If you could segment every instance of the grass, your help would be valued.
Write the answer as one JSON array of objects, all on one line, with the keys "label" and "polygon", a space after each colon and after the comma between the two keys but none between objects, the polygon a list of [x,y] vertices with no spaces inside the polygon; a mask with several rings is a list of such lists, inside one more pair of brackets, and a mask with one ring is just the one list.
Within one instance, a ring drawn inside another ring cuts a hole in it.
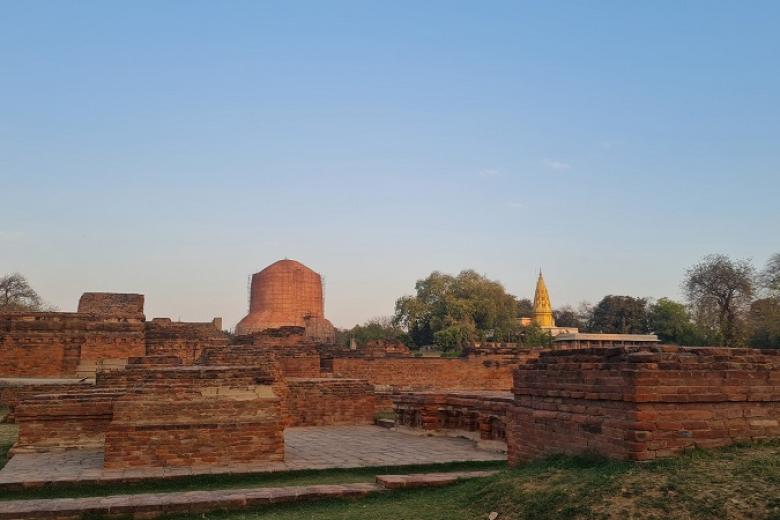
[{"label": "grass", "polygon": [[387,474],[438,472],[442,471],[487,470],[507,468],[504,461],[486,461],[484,462],[460,462],[436,464],[345,469],[303,470],[270,473],[226,475],[203,475],[165,479],[147,480],[140,482],[104,484],[80,484],[47,486],[43,487],[4,491],[0,497],[0,504],[5,500],[48,498],[68,498],[125,494],[149,493],[258,487],[304,486],[302,485],[370,482],[374,482],[376,475]]},{"label": "grass", "polygon": [[373,495],[359,500],[337,500],[277,505],[248,512],[219,512],[200,516],[207,519],[238,520],[368,520],[463,520],[486,519],[492,511],[499,513],[498,520],[592,519],[706,519],[743,518],[780,520],[780,442],[770,443],[738,446],[712,451],[696,451],[673,459],[641,464],[609,460],[597,457],[552,457],[513,469],[504,470],[494,477],[466,481],[449,487],[420,489]]},{"label": "grass", "polygon": [[17,427],[12,424],[5,424],[2,422],[8,413],[8,408],[0,405],[0,469],[5,466],[8,459],[7,456],[8,452],[15,441],[17,436]]}]

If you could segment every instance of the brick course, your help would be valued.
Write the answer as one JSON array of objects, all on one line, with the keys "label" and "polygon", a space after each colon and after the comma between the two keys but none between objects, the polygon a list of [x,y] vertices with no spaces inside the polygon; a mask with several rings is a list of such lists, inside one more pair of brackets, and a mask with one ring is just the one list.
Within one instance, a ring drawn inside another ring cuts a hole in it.
[{"label": "brick course", "polygon": [[203,387],[198,391],[172,393],[163,391],[129,393],[115,402],[113,419],[106,432],[104,467],[109,468],[158,467],[194,467],[208,465],[222,466],[239,463],[282,461],[284,457],[283,423],[279,399],[269,385]]},{"label": "brick course", "polygon": [[489,355],[474,357],[450,358],[395,358],[391,357],[379,358],[347,358],[333,357],[332,362],[332,377],[365,379],[375,385],[388,386],[395,390],[428,390],[451,389],[485,390],[508,391],[512,386],[512,370],[527,359],[536,356],[535,351],[516,355],[499,356]]},{"label": "brick course", "polygon": [[578,453],[593,451],[609,456],[634,460],[646,460],[672,455],[694,446],[705,447],[723,446],[738,441],[780,436],[780,351],[748,349],[704,348],[657,346],[578,350],[541,353],[539,358],[517,368],[514,375],[515,402],[508,412],[508,445],[510,462],[515,463],[551,453]]},{"label": "brick course", "polygon": [[288,412],[291,419],[289,426],[356,425],[373,423],[376,404],[373,386],[364,380],[350,379],[310,379],[288,378],[287,385],[289,391],[288,398]]}]

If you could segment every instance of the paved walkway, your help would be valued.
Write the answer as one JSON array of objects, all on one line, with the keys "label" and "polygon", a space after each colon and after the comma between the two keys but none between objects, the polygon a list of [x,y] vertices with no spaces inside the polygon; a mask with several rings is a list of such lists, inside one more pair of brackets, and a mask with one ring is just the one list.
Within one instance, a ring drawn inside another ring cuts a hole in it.
[{"label": "paved walkway", "polygon": [[203,474],[230,474],[311,469],[342,468],[442,463],[460,461],[477,461],[506,460],[506,455],[476,448],[473,441],[458,438],[417,436],[373,426],[292,427],[285,431],[285,462],[254,465],[232,465],[228,467],[158,468],[151,469],[111,470],[103,469],[103,450],[75,450],[58,453],[16,454],[0,472],[0,486],[37,485],[52,482],[84,482],[129,481]]}]

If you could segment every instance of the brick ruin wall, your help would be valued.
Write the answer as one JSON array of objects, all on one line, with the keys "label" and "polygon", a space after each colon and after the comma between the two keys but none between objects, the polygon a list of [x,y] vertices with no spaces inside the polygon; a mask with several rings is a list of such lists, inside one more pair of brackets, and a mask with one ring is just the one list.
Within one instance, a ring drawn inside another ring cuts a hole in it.
[{"label": "brick ruin wall", "polygon": [[216,329],[214,323],[180,323],[167,320],[144,321],[143,316],[127,317],[110,316],[91,313],[35,313],[16,312],[0,314],[0,377],[20,377],[47,378],[91,376],[106,360],[115,360],[120,368],[127,358],[149,355],[172,355],[180,358],[186,364],[193,364],[207,347],[225,347],[229,341],[225,333]]},{"label": "brick ruin wall", "polygon": [[14,411],[18,402],[29,397],[40,394],[71,392],[79,392],[85,390],[93,389],[93,384],[85,381],[51,380],[51,382],[38,381],[33,383],[25,382],[16,382],[0,381],[0,405],[4,405],[9,408],[9,412],[5,419],[6,422],[14,422]]},{"label": "brick ruin wall", "polygon": [[218,328],[216,322],[174,322],[167,318],[156,318],[146,323],[145,332],[146,356],[175,356],[181,359],[182,363],[188,365],[195,364],[206,348],[221,347],[227,346],[229,342],[228,336]]},{"label": "brick ruin wall", "polygon": [[289,426],[358,425],[373,423],[376,404],[373,386],[364,380],[346,379],[313,379],[287,378],[288,392],[288,412],[291,419]]},{"label": "brick ruin wall", "polygon": [[[178,465],[188,457],[195,463],[209,464],[212,457],[217,457],[215,464],[237,463],[262,452],[268,460],[277,460],[284,415],[272,367],[212,367],[156,366],[162,359],[152,358],[153,363],[134,363],[129,369],[100,373],[95,387],[70,392],[42,394],[24,398],[15,406],[16,421],[19,426],[19,439],[12,452],[49,451],[106,446],[106,467],[165,464]],[[234,446],[232,455],[218,446],[208,455],[209,447],[221,437],[225,446]],[[154,447],[148,454],[140,453],[143,446]],[[177,450],[183,458],[176,459]]]},{"label": "brick ruin wall", "polygon": [[455,392],[409,392],[394,394],[392,398],[397,425],[432,432],[464,433],[476,440],[505,442],[506,418],[507,411],[514,401],[511,392],[479,392],[457,391]]},{"label": "brick ruin wall", "polygon": [[367,358],[333,357],[332,362],[332,376],[338,378],[348,378],[365,379],[381,388],[386,387],[393,390],[420,390],[455,389],[509,391],[512,386],[512,370],[525,360],[536,356],[536,352],[531,351],[515,355],[490,355],[456,358],[418,358],[414,357],[402,358],[387,357],[383,358]]},{"label": "brick ruin wall", "polygon": [[19,434],[17,442],[14,446],[12,453],[54,451],[78,448],[99,448],[104,444],[106,431],[113,417],[113,402],[122,394],[119,392],[84,390],[74,393],[41,394],[26,398],[15,407],[15,421],[19,426]]},{"label": "brick ruin wall", "polygon": [[136,318],[101,318],[90,314],[76,313],[34,313],[16,312],[0,314],[0,377],[72,377],[76,375],[79,365],[85,360],[93,361],[99,358],[137,356],[144,354],[144,323]]},{"label": "brick ruin wall", "polygon": [[198,364],[207,365],[246,366],[251,365],[269,356],[273,356],[280,367],[282,376],[287,377],[310,378],[317,378],[321,376],[320,365],[320,356],[315,346],[305,345],[292,346],[266,345],[262,346],[254,345],[231,345],[221,348],[206,348],[198,360]]},{"label": "brick ruin wall", "polygon": [[780,351],[768,350],[655,346],[593,349],[542,353],[539,358],[517,368],[514,378],[514,402],[507,414],[507,438],[509,459],[512,464],[554,453],[581,453],[591,451],[611,457],[634,460],[648,460],[673,455],[692,447],[717,447],[737,442],[780,436]]},{"label": "brick ruin wall", "polygon": [[218,386],[205,386],[196,391],[189,389],[185,392],[151,391],[131,392],[117,399],[114,404],[112,421],[108,425],[105,435],[105,468],[231,466],[250,463],[283,461],[284,457],[283,422],[279,397],[275,395],[270,385],[238,385],[234,382],[224,382]]},{"label": "brick ruin wall", "polygon": [[93,314],[102,316],[119,317],[132,317],[138,319],[143,319],[144,296],[140,294],[120,293],[108,293],[88,292],[82,294],[79,301],[78,308],[78,313]]}]

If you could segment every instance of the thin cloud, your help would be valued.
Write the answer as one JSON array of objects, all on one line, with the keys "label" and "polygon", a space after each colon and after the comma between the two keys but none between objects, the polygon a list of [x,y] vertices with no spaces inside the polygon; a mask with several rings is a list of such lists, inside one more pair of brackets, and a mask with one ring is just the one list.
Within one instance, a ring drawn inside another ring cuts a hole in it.
[{"label": "thin cloud", "polygon": [[509,207],[517,209],[525,208],[525,204],[520,202],[512,202],[514,203],[509,203]]},{"label": "thin cloud", "polygon": [[478,175],[483,178],[493,178],[501,176],[501,172],[497,170],[493,169],[484,169],[486,170],[481,170]]},{"label": "thin cloud", "polygon": [[543,165],[550,169],[558,171],[563,171],[567,170],[571,168],[570,164],[562,161],[550,159],[546,159],[542,161]]}]

